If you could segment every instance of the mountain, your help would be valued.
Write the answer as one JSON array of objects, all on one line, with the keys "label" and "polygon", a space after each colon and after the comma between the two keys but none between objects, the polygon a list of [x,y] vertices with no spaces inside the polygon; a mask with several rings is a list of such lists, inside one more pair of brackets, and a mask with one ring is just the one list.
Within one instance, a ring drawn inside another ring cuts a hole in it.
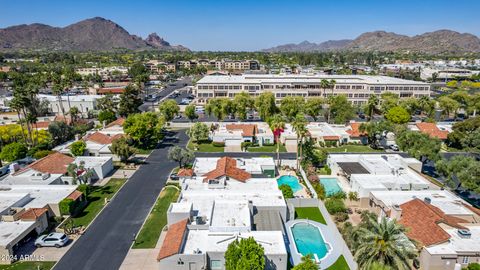
[{"label": "mountain", "polygon": [[451,53],[461,53],[480,52],[480,40],[477,36],[466,33],[461,33],[449,30],[440,30],[411,37],[390,32],[382,31],[367,32],[362,34],[353,40],[347,40],[329,41],[317,44],[305,41],[298,44],[287,44],[264,50],[268,52],[302,52],[325,51],[330,51],[334,50],[341,51],[345,50],[356,51],[390,51],[417,52],[430,54]]},{"label": "mountain", "polygon": [[154,49],[161,50],[189,50],[182,46],[172,46],[155,33],[149,35],[145,41],[140,36],[132,35],[119,25],[109,20],[100,17],[96,17],[78,22],[62,28],[39,24],[21,25],[0,29],[0,50],[46,50],[69,51],[107,51],[117,49],[144,50]]},{"label": "mountain", "polygon": [[286,44],[263,50],[263,51],[268,52],[320,52],[336,50],[341,49],[351,42],[352,40],[345,39],[343,40],[331,40],[320,43],[312,43],[308,41],[304,41],[300,43],[296,44],[290,43],[292,44]]}]

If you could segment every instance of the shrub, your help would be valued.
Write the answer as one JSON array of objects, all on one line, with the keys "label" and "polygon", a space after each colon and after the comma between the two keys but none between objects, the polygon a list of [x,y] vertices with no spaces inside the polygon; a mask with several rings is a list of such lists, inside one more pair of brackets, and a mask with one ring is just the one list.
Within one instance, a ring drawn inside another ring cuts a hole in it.
[{"label": "shrub", "polygon": [[60,213],[63,215],[72,215],[70,214],[74,212],[75,205],[75,201],[74,200],[69,198],[66,198],[61,201],[60,200],[59,207]]},{"label": "shrub", "polygon": [[348,199],[352,201],[358,201],[358,193],[356,192],[350,191],[348,194]]},{"label": "shrub", "polygon": [[329,196],[330,198],[345,199],[346,199],[347,196],[345,192],[341,191],[338,192],[333,194]]},{"label": "shrub", "polygon": [[91,190],[91,189],[90,185],[86,184],[82,184],[77,187],[77,190],[83,193],[85,197],[87,197]]},{"label": "shrub", "polygon": [[337,145],[337,141],[326,141],[325,143],[325,147],[336,147]]},{"label": "shrub", "polygon": [[325,202],[325,206],[328,212],[333,215],[337,213],[344,212],[346,211],[346,207],[342,199],[331,197],[333,198],[328,198]]},{"label": "shrub", "polygon": [[343,222],[347,220],[348,220],[349,217],[347,213],[345,212],[340,212],[334,215],[336,216],[334,217],[335,221],[339,222]]},{"label": "shrub", "polygon": [[471,270],[480,270],[480,264],[478,263],[471,263],[465,268],[462,269]]},{"label": "shrub", "polygon": [[321,183],[317,182],[318,183],[312,183],[314,189],[317,194],[319,199],[324,200],[326,196],[325,188],[324,187]]},{"label": "shrub", "polygon": [[223,142],[212,142],[212,145],[216,147],[224,147],[225,145],[225,143]]},{"label": "shrub", "polygon": [[253,143],[251,142],[242,142],[241,144],[241,148],[245,150],[249,148],[248,147],[254,146],[253,145]]},{"label": "shrub", "polygon": [[14,142],[4,146],[0,154],[0,158],[3,160],[10,162],[20,159],[25,158],[28,150],[26,146],[22,143]]},{"label": "shrub", "polygon": [[84,153],[86,149],[86,144],[84,141],[80,140],[75,142],[70,145],[70,148],[72,155],[77,156],[82,156]]},{"label": "shrub", "polygon": [[331,173],[332,172],[330,167],[326,165],[325,164],[324,168],[327,174],[330,175]]},{"label": "shrub", "polygon": [[307,176],[308,180],[312,183],[316,183],[319,182],[319,179],[317,175],[316,174],[312,174]]},{"label": "shrub", "polygon": [[279,186],[279,188],[282,192],[283,195],[285,199],[293,198],[294,197],[292,188],[289,185],[283,184]]},{"label": "shrub", "polygon": [[40,159],[54,152],[55,151],[47,150],[40,150],[38,151],[33,154],[33,158],[38,159]]}]

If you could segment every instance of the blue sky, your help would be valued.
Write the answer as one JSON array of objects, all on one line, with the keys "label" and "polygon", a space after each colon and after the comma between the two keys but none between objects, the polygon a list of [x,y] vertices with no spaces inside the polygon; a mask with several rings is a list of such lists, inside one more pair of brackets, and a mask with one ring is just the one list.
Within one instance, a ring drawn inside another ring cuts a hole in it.
[{"label": "blue sky", "polygon": [[440,29],[449,29],[461,32],[467,32],[480,36],[480,17],[477,12],[480,8],[480,1],[470,0],[435,0],[399,0],[395,1],[385,0],[344,0],[336,1],[290,0],[202,1],[160,0],[156,1],[138,0],[134,1],[118,0],[44,0],[40,1],[10,0],[0,0],[0,28],[20,24],[37,22],[57,26],[65,26],[83,19],[99,16],[109,19],[119,24],[132,34],[145,37],[152,32],[156,32],[172,44],[181,44],[195,50],[257,50],[286,43],[296,43],[306,40],[313,42],[319,42],[331,39],[354,38],[363,32],[379,30],[393,31],[400,34],[413,35]]}]

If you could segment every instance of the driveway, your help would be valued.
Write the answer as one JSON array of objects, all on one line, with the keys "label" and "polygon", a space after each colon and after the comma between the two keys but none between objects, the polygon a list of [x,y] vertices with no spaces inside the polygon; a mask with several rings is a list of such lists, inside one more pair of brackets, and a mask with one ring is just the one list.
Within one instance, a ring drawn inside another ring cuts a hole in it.
[{"label": "driveway", "polygon": [[177,164],[168,160],[167,155],[168,150],[173,144],[182,146],[186,145],[188,138],[184,132],[178,132],[178,142],[160,145],[158,149],[154,150],[146,161],[127,182],[114,198],[93,222],[82,237],[77,240],[54,268],[58,270],[95,269],[107,270],[112,269],[119,269],[136,235],[140,229],[159,193],[163,187],[170,172]]}]

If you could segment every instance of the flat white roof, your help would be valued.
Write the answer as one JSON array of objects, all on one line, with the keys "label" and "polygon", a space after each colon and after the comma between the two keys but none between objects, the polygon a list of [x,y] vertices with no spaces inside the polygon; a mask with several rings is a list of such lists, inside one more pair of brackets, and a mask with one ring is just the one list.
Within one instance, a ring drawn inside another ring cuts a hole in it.
[{"label": "flat white roof", "polygon": [[207,230],[189,230],[188,233],[183,250],[183,254],[194,254],[198,250],[204,254],[208,252],[226,252],[228,245],[236,239],[252,237],[264,248],[265,254],[269,255],[280,254],[285,254],[287,253],[282,232],[280,231],[257,231],[237,233],[218,233],[210,232]]},{"label": "flat white roof", "polygon": [[425,200],[425,198],[430,198],[431,204],[440,209],[446,214],[451,215],[471,215],[474,213],[463,205],[465,202],[458,197],[451,193],[445,190],[416,190],[414,191],[404,191],[400,192],[396,191],[371,191],[371,195],[381,201],[386,205],[390,207],[394,205],[400,205],[409,201],[413,199],[417,198],[421,200]]},{"label": "flat white roof", "polygon": [[[50,185],[54,182],[60,179],[62,175],[60,174],[50,174],[47,178],[43,179],[37,178],[39,179],[33,179],[32,176],[35,173],[39,173],[33,169],[29,169],[24,172],[18,175],[10,175],[5,178],[1,181],[0,182],[0,186],[5,185]],[[47,174],[42,174],[45,175]]]},{"label": "flat white roof", "polygon": [[210,225],[210,231],[236,231],[240,230],[245,231],[249,231],[251,228],[250,211],[248,206],[248,200],[215,200],[214,205],[211,224]]},{"label": "flat white roof", "polygon": [[0,220],[0,247],[6,247],[8,246],[20,236],[22,235],[24,231],[28,230],[35,226],[35,222],[25,222],[21,221],[9,222],[1,222]]},{"label": "flat white roof", "polygon": [[27,201],[29,197],[29,193],[4,193],[0,192],[0,213],[1,213],[12,207],[21,207],[22,202]]},{"label": "flat white roof", "polygon": [[77,164],[80,164],[80,162],[84,162],[86,168],[92,168],[98,166],[102,166],[110,160],[113,158],[111,157],[101,157],[83,156],[79,156],[78,158],[77,156],[74,162]]},{"label": "flat white roof", "polygon": [[8,186],[0,185],[0,197],[4,194],[29,194],[33,200],[22,206],[27,209],[30,208],[40,208],[44,207],[49,204],[56,204],[58,203],[72,193],[78,187],[75,185],[10,185]]},{"label": "flat white roof", "polygon": [[175,213],[187,213],[191,211],[192,209],[192,203],[190,202],[181,202],[177,203],[172,203],[171,205],[170,212]]},{"label": "flat white roof", "polygon": [[323,79],[329,80],[334,79],[337,84],[361,84],[384,85],[386,84],[391,85],[423,85],[427,86],[430,84],[427,83],[384,76],[356,75],[328,75],[320,74],[310,75],[302,74],[300,75],[296,74],[288,75],[266,74],[244,74],[242,75],[208,75],[199,80],[196,84],[257,84],[280,83],[319,83]]},{"label": "flat white roof", "polygon": [[424,248],[431,254],[443,254],[441,255],[464,253],[476,253],[480,252],[480,226],[461,224],[468,228],[471,234],[471,237],[467,238],[460,237],[458,233],[458,229],[445,226],[441,226],[451,237],[449,241],[441,244],[431,246]]},{"label": "flat white roof", "polygon": [[345,131],[350,128],[343,125],[331,125],[325,122],[310,122],[306,127],[309,132],[313,137],[317,137],[317,138],[325,136],[332,136],[347,137],[350,135]]}]

